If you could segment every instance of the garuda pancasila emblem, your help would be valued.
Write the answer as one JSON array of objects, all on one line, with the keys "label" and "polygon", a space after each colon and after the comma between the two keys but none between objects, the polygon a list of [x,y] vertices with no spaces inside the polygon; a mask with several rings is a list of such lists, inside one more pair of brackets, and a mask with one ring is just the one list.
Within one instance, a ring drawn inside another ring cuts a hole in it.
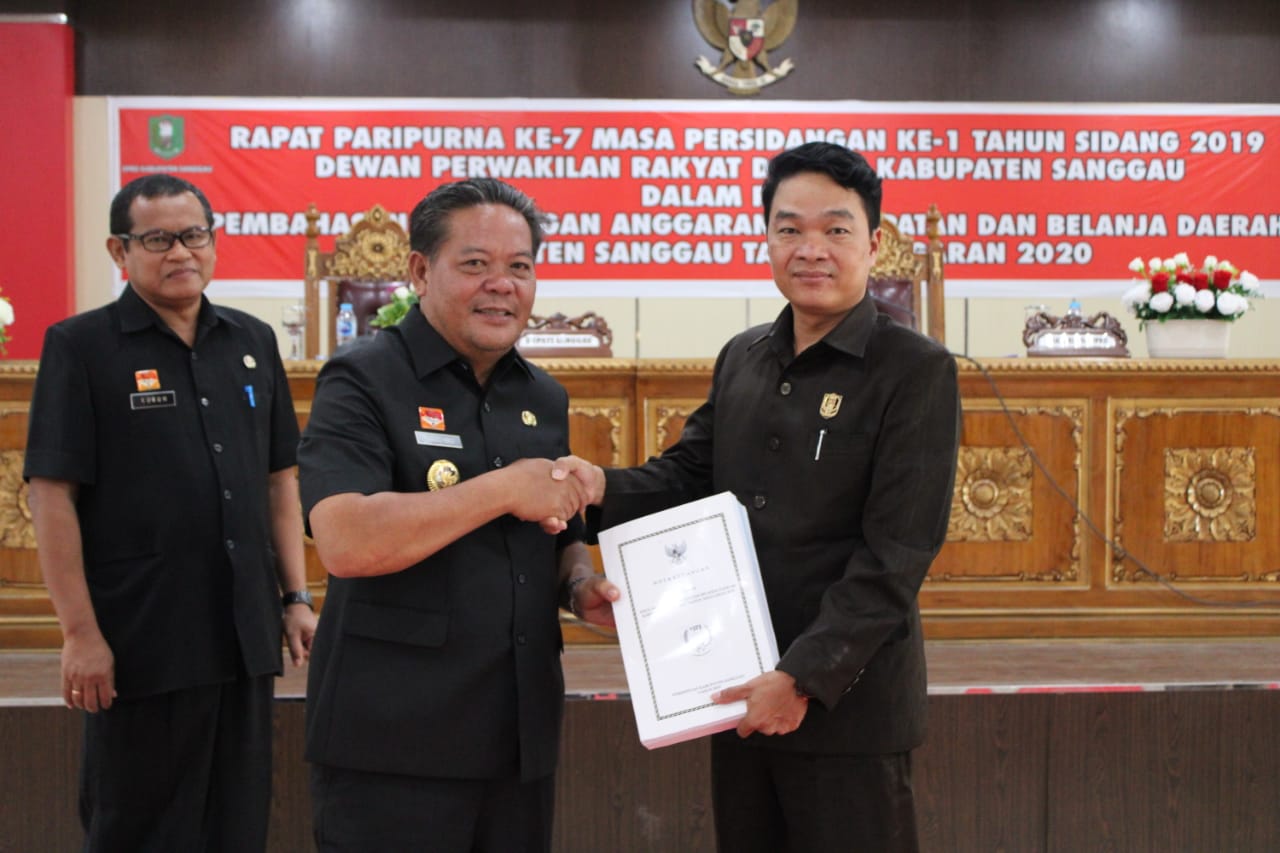
[{"label": "garuda pancasila emblem", "polygon": [[724,86],[732,93],[744,95],[756,94],[763,87],[783,78],[794,69],[794,63],[789,58],[770,68],[768,51],[778,48],[793,30],[797,15],[798,0],[775,0],[762,11],[760,0],[738,0],[731,9],[719,0],[693,0],[693,13],[697,27],[706,41],[723,52],[718,65],[701,55],[694,63],[704,74]]}]

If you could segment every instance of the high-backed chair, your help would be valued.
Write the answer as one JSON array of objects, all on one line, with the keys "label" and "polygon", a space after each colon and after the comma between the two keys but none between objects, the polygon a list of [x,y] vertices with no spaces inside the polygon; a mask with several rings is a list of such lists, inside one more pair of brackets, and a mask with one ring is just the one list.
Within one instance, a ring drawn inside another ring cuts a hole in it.
[{"label": "high-backed chair", "polygon": [[945,342],[943,251],[939,228],[941,216],[936,205],[930,205],[926,218],[926,235],[923,241],[902,234],[894,220],[886,215],[881,218],[881,236],[877,260],[869,276],[868,290],[881,310],[903,324],[926,333],[939,342]]},{"label": "high-backed chair", "polygon": [[[322,252],[319,245],[319,221],[321,214],[313,203],[308,207],[305,252],[306,356],[313,359],[331,351],[332,329],[338,307],[342,302],[350,302],[356,315],[358,332],[362,334],[368,330],[368,323],[379,307],[387,302],[397,287],[408,282],[409,239],[406,230],[377,203],[347,233],[337,238],[332,251]],[[327,298],[322,298],[322,286],[327,284]]]}]

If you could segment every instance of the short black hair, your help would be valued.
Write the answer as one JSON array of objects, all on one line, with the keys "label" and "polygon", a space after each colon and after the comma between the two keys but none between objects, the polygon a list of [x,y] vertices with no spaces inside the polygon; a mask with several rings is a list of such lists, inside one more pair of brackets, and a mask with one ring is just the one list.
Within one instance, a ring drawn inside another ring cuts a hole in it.
[{"label": "short black hair", "polygon": [[838,144],[824,142],[810,142],[782,152],[771,159],[762,189],[762,200],[766,226],[769,221],[774,196],[779,185],[785,179],[801,173],[816,173],[826,175],[839,185],[855,191],[861,198],[868,221],[869,230],[873,231],[879,226],[882,195],[882,182],[863,155]]},{"label": "short black hair", "polygon": [[416,205],[410,216],[410,248],[432,260],[449,235],[448,224],[450,215],[456,211],[487,204],[506,205],[524,217],[530,228],[533,253],[536,255],[544,239],[543,216],[529,196],[505,182],[491,178],[476,178],[439,185]]},{"label": "short black hair", "polygon": [[133,201],[138,198],[147,198],[170,197],[190,193],[198,199],[205,214],[207,226],[212,229],[214,225],[213,211],[207,198],[201,190],[193,184],[183,179],[165,173],[155,173],[136,178],[120,189],[112,200],[110,211],[109,224],[111,235],[132,234],[133,224],[130,212]]}]

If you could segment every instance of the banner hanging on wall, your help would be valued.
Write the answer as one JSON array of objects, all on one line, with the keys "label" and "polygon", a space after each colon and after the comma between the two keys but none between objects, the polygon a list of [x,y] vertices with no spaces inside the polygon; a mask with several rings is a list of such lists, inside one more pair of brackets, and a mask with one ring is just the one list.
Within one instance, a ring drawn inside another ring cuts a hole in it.
[{"label": "banner hanging on wall", "polygon": [[1063,296],[1123,293],[1132,257],[1217,255],[1270,280],[1280,275],[1280,159],[1280,105],[1057,105],[775,101],[742,105],[694,101],[115,98],[111,102],[113,167],[120,184],[149,171],[177,173],[204,188],[218,214],[219,282],[240,281],[242,295],[272,295],[301,282],[306,208],[317,204],[325,248],[376,202],[404,221],[418,200],[439,183],[478,176],[500,177],[527,191],[550,217],[547,240],[538,259],[540,294],[565,296],[772,296],[758,192],[768,159],[780,150],[814,139],[834,142],[864,153],[885,181],[883,209],[908,233],[922,234],[929,204],[941,210],[949,296]]}]

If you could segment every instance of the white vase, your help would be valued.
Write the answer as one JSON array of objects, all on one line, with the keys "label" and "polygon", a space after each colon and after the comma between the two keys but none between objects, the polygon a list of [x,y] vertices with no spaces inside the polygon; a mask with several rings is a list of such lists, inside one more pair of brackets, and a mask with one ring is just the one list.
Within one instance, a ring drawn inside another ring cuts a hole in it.
[{"label": "white vase", "polygon": [[1148,322],[1145,327],[1149,355],[1154,358],[1225,358],[1228,351],[1230,323],[1221,320],[1201,319],[1171,319],[1164,322]]}]

